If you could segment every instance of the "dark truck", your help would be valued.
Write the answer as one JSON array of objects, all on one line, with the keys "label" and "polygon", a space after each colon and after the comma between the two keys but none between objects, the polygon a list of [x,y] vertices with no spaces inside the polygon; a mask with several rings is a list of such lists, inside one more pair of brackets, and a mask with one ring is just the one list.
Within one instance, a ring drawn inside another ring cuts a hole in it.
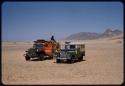
[{"label": "dark truck", "polygon": [[33,58],[38,58],[39,60],[43,60],[47,58],[49,59],[53,59],[54,56],[57,51],[58,51],[59,47],[59,43],[54,40],[47,41],[42,39],[37,39],[39,40],[34,41],[33,47],[26,50],[26,54],[24,54],[26,62],[27,61],[28,61]]},{"label": "dark truck", "polygon": [[59,63],[63,61],[63,62],[67,61],[65,62],[71,63],[77,61],[82,61],[83,60],[83,56],[85,56],[85,44],[70,44],[70,42],[65,42],[65,48],[63,49],[61,49],[56,58],[56,63]]}]

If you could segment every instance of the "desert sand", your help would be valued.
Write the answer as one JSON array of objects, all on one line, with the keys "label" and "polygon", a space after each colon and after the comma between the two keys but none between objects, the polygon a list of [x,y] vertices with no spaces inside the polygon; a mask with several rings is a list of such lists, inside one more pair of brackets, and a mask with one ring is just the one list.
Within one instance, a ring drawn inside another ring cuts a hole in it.
[{"label": "desert sand", "polygon": [[85,85],[92,84],[122,84],[123,82],[123,56],[123,40],[121,39],[107,39],[103,40],[99,40],[83,41],[85,44],[86,56],[84,57],[84,61],[78,62],[71,64],[62,63],[60,64],[55,63],[54,60],[34,61],[25,61],[23,54],[25,54],[25,50],[28,48],[32,47],[32,43],[22,43],[24,42],[17,43],[13,43],[3,42],[2,45],[2,83],[7,85],[14,84],[21,84],[19,85],[26,84],[24,85],[31,84],[41,84],[39,85],[44,84],[42,85],[49,84],[81,84]]}]

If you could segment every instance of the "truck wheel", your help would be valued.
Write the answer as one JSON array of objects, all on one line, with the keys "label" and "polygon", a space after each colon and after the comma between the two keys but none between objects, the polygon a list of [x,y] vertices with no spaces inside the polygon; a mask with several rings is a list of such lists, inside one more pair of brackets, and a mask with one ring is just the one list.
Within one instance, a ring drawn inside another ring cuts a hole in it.
[{"label": "truck wheel", "polygon": [[45,59],[40,57],[39,60],[42,61]]},{"label": "truck wheel", "polygon": [[39,55],[39,59],[40,61],[44,60],[44,55],[42,54]]},{"label": "truck wheel", "polygon": [[81,54],[79,60],[80,61],[84,60],[83,59],[83,54]]},{"label": "truck wheel", "polygon": [[83,53],[83,56],[85,56],[85,50]]},{"label": "truck wheel", "polygon": [[56,59],[56,63],[60,63],[60,59]]},{"label": "truck wheel", "polygon": [[82,61],[83,59],[84,58],[79,58],[79,61]]},{"label": "truck wheel", "polygon": [[71,64],[72,63],[72,59],[68,59],[67,62]]},{"label": "truck wheel", "polygon": [[25,60],[28,61],[30,60],[30,57],[29,56],[25,56]]}]

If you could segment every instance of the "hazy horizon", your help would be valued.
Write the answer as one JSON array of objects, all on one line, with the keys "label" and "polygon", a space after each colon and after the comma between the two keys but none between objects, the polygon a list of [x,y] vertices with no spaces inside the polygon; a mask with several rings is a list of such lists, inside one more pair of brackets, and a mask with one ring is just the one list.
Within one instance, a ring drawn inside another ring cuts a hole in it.
[{"label": "hazy horizon", "polygon": [[92,32],[101,33],[105,31],[105,30],[109,28],[113,30],[118,29],[122,31],[123,31],[123,4],[120,2],[4,2],[2,5],[2,41],[32,41],[40,38],[43,39],[50,39],[51,35],[54,35],[56,39],[60,39],[68,36],[75,33],[82,32]]}]

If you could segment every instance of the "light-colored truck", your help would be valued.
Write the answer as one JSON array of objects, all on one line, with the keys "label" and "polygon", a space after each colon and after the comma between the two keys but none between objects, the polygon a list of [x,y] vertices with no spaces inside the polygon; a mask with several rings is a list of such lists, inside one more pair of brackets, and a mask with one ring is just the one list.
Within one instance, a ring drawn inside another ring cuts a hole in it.
[{"label": "light-colored truck", "polygon": [[69,63],[71,63],[77,61],[82,61],[83,60],[83,56],[85,56],[85,44],[73,44],[69,42],[65,42],[65,45],[63,50],[62,48],[58,54],[57,53],[56,59],[56,63],[59,63],[63,61],[64,62],[65,61]]}]

